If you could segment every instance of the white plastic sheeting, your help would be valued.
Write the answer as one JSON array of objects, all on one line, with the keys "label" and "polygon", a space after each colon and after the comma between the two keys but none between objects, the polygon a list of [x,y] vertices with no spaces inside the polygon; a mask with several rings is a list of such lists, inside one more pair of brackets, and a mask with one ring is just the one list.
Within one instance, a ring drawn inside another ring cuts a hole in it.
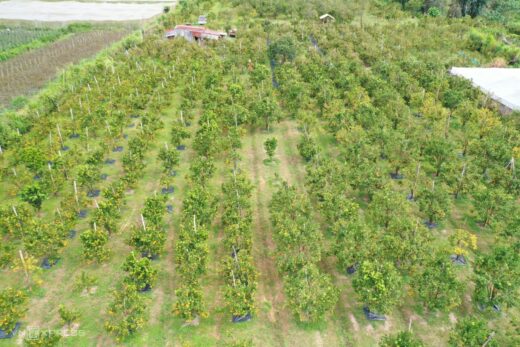
[{"label": "white plastic sheeting", "polygon": [[147,3],[103,2],[90,2],[68,1],[51,2],[32,0],[10,0],[6,1],[0,1],[0,19],[40,21],[115,21],[138,20],[146,19],[159,14],[163,11],[165,4],[174,5],[174,0],[167,3],[157,2]]},{"label": "white plastic sheeting", "polygon": [[520,69],[506,68],[468,68],[454,67],[450,70],[451,74],[465,78],[471,81],[475,87],[479,88],[485,93],[501,104],[513,110],[520,110]]}]

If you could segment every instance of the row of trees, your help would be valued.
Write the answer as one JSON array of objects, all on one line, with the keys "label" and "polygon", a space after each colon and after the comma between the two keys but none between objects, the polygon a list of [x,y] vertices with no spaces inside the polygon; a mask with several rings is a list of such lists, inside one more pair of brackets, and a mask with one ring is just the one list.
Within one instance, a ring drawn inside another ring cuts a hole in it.
[{"label": "row of trees", "polygon": [[223,259],[223,272],[226,282],[225,295],[226,305],[233,316],[233,320],[239,321],[243,319],[248,319],[255,312],[255,297],[257,285],[257,273],[253,264],[252,251],[252,234],[251,230],[252,218],[252,213],[250,200],[253,187],[243,173],[238,173],[235,168],[227,181],[222,185],[223,197],[223,212],[222,221],[225,237],[224,243],[226,251],[230,256]]},{"label": "row of trees", "polygon": [[[518,193],[511,164],[515,158],[514,144],[518,136],[507,120],[500,120],[495,113],[470,100],[479,100],[475,91],[465,83],[447,77],[436,69],[429,69],[414,57],[403,57],[394,51],[391,44],[407,46],[400,35],[384,33],[388,45],[379,47],[375,39],[382,31],[368,35],[350,26],[339,36],[336,27],[316,32],[322,52],[331,49],[331,56],[315,54],[295,58],[296,64],[286,63],[277,70],[277,78],[284,96],[281,102],[289,113],[298,117],[304,133],[299,148],[304,159],[308,160],[307,186],[325,219],[325,225],[335,237],[334,250],[341,270],[354,274],[353,285],[361,300],[370,309],[384,314],[400,303],[404,288],[411,286],[417,299],[429,310],[449,310],[461,303],[465,287],[454,264],[472,257],[476,247],[476,235],[461,229],[451,230],[449,240],[439,243],[423,225],[422,217],[430,228],[450,216],[452,208],[462,198],[471,200],[482,225],[496,232],[498,237],[490,252],[477,254],[471,279],[475,282],[474,300],[481,308],[513,304],[507,298],[518,285],[515,280],[505,286],[494,264],[502,263],[509,279],[518,272],[517,241],[507,230],[517,230],[517,218],[505,218],[516,210],[513,202]],[[324,124],[340,145],[338,150],[328,148],[322,153],[302,151],[303,144],[313,144],[313,130]],[[360,213],[359,193],[366,198],[370,204],[364,213]],[[402,181],[410,188],[408,198],[418,204],[405,202]],[[378,61],[382,49],[389,59],[383,63]],[[464,138],[470,126],[475,132],[472,139]],[[482,141],[489,141],[489,150],[481,151]],[[321,122],[308,116],[313,113],[319,115]],[[307,93],[294,95],[295,88]],[[504,237],[512,244],[503,246]],[[413,64],[404,64],[408,60],[416,59]],[[475,166],[469,174],[469,162]],[[339,153],[339,160],[330,157]],[[355,56],[352,47],[360,51]],[[365,65],[373,65],[369,72]]]},{"label": "row of trees", "polygon": [[314,221],[311,205],[306,196],[297,192],[295,188],[284,182],[278,191],[274,194],[269,207],[273,226],[276,245],[276,256],[278,268],[283,275],[285,291],[289,302],[289,306],[300,322],[313,322],[320,321],[329,312],[333,309],[338,299],[338,291],[333,284],[331,278],[327,275],[322,273],[317,264],[321,259],[323,247],[322,240],[322,234]]},{"label": "row of trees", "polygon": [[141,293],[146,292],[152,289],[157,278],[158,270],[152,266],[152,259],[156,259],[163,251],[166,235],[163,218],[166,207],[164,195],[153,195],[145,200],[140,220],[132,229],[129,242],[134,248],[123,264],[122,269],[126,274],[113,293],[113,300],[107,311],[107,319],[105,323],[105,329],[115,335],[120,341],[131,335],[141,328],[146,323],[146,300]]},{"label": "row of trees", "polygon": [[[220,132],[218,125],[206,115],[200,118],[200,126],[193,141],[193,146],[197,154],[190,166],[190,172],[187,177],[190,183],[190,189],[186,192],[183,202],[181,221],[175,248],[175,259],[180,277],[179,287],[175,292],[177,299],[174,309],[175,314],[187,321],[192,321],[204,316],[206,312],[200,280],[207,270],[208,247],[207,243],[209,230],[216,211],[216,199],[210,190],[209,179],[213,176],[215,169],[213,159],[217,145],[218,136]],[[174,138],[179,138],[180,134],[172,134]]]}]

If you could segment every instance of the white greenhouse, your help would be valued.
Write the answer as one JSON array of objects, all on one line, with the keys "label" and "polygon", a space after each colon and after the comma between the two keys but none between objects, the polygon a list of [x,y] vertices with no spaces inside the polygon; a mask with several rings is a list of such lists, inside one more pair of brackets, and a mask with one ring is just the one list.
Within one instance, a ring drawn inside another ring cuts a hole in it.
[{"label": "white greenhouse", "polygon": [[505,111],[520,111],[520,69],[506,68],[470,68],[454,67],[450,70],[451,74],[465,78],[471,81],[474,86],[480,89],[506,109]]}]

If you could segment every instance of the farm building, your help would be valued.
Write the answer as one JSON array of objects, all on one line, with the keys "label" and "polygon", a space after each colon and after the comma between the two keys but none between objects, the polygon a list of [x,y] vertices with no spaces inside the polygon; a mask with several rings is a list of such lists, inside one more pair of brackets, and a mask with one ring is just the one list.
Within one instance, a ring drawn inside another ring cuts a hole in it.
[{"label": "farm building", "polygon": [[324,14],[319,17],[322,22],[324,23],[333,22],[335,21],[335,17],[327,13],[325,14]]},{"label": "farm building", "polygon": [[450,70],[450,74],[470,80],[474,86],[478,88],[498,103],[503,113],[510,113],[513,111],[520,111],[520,69],[506,68],[466,68],[454,67]]},{"label": "farm building", "polygon": [[174,29],[168,30],[165,34],[165,38],[183,37],[189,41],[210,40],[218,40],[228,35],[224,32],[216,31],[208,29],[202,26],[184,25],[177,25]]}]

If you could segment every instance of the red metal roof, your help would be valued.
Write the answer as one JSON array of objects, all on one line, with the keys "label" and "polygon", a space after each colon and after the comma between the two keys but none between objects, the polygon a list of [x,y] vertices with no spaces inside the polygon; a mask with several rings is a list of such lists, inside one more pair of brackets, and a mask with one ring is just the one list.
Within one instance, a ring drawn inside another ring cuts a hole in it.
[{"label": "red metal roof", "polygon": [[192,36],[196,38],[200,38],[204,36],[226,36],[226,33],[212,30],[208,29],[205,27],[200,26],[184,25],[177,25],[173,30],[169,30],[166,32],[166,36],[174,36],[176,31],[182,30],[183,31],[187,31],[191,32]]}]

